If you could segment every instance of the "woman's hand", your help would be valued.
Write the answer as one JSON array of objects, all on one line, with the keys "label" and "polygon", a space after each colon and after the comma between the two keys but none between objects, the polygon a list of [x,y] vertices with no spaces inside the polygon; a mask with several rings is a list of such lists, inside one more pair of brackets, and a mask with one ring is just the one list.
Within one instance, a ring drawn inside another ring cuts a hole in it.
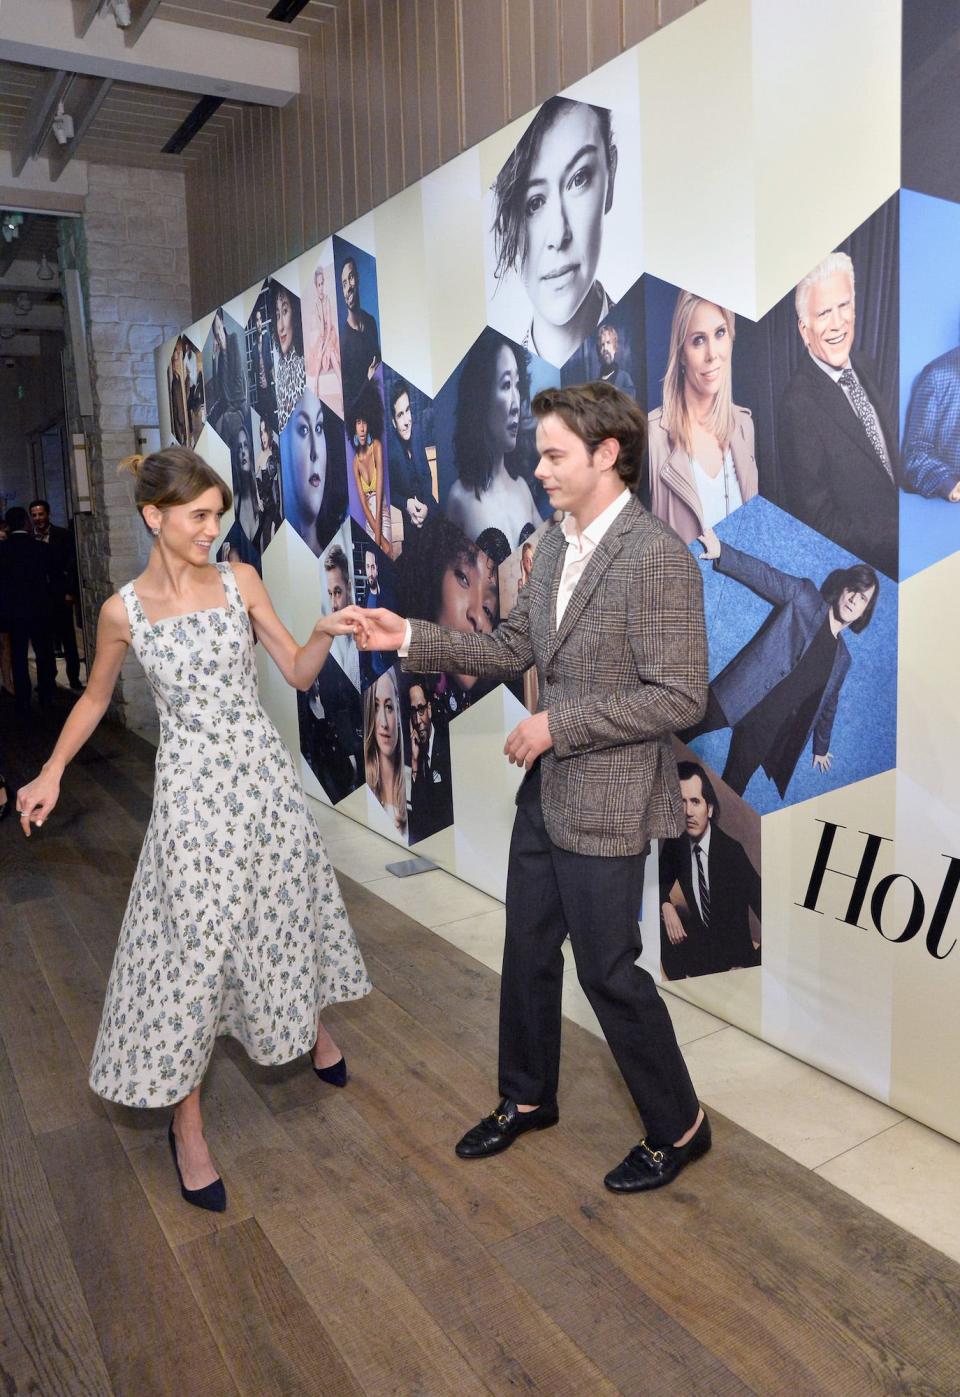
[{"label": "woman's hand", "polygon": [[359,628],[355,620],[347,616],[347,611],[353,608],[345,608],[339,611],[333,612],[318,619],[314,628],[315,633],[333,638],[344,634],[356,636]]},{"label": "woman's hand", "polygon": [[16,804],[24,834],[29,837],[31,833],[31,823],[39,828],[56,805],[60,791],[60,779],[55,773],[44,770],[33,781],[19,789]]},{"label": "woman's hand", "polygon": [[379,608],[368,609],[354,606],[344,609],[343,615],[347,616],[355,627],[359,649],[373,651],[398,649],[403,643],[406,631],[406,620],[387,609]]},{"label": "woman's hand", "polygon": [[699,542],[704,546],[704,551],[700,556],[703,561],[714,561],[719,558],[721,550],[721,543],[714,529],[707,527],[699,537]]}]

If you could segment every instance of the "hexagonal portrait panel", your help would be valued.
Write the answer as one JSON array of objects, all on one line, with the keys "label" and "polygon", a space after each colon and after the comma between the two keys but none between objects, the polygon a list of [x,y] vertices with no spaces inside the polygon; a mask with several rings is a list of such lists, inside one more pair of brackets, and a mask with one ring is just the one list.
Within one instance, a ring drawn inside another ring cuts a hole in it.
[{"label": "hexagonal portrait panel", "polygon": [[203,360],[199,348],[184,334],[176,339],[166,370],[167,390],[170,414],[170,430],[173,440],[180,445],[195,448],[205,423],[205,406]]},{"label": "hexagonal portrait panel", "polygon": [[245,333],[242,326],[221,306],[215,311],[203,350],[205,413],[207,422],[227,445],[233,440],[248,416],[249,403],[244,349]]},{"label": "hexagonal portrait panel", "polygon": [[381,365],[363,385],[349,408],[344,427],[349,508],[352,517],[380,549],[392,555],[393,526],[387,456],[385,448],[386,428],[383,392],[383,371]]},{"label": "hexagonal portrait panel", "polygon": [[405,548],[416,549],[421,541],[424,523],[438,509],[437,452],[433,402],[425,393],[385,363],[382,370],[383,397],[387,426],[385,439],[390,490],[392,531],[391,552],[396,559]]},{"label": "hexagonal portrait panel", "polygon": [[333,246],[343,402],[346,422],[361,390],[375,374],[382,360],[379,330],[379,313],[375,259],[369,253],[339,237],[334,237]]},{"label": "hexagonal portrait panel", "polygon": [[280,436],[279,448],[282,486],[281,493],[283,515],[306,545],[319,558],[328,542],[340,528],[347,510],[347,481],[343,422],[309,387],[297,402]]},{"label": "hexagonal portrait panel", "polygon": [[561,384],[566,386],[595,381],[604,381],[625,392],[645,408],[647,400],[644,278],[639,278],[609,312],[561,369]]},{"label": "hexagonal portrait panel", "polygon": [[601,106],[555,95],[541,107],[501,169],[485,200],[485,274],[488,324],[555,366],[564,364],[608,314],[613,303],[642,273],[633,210],[617,200],[617,172],[621,162],[634,179],[640,154],[636,119]]}]

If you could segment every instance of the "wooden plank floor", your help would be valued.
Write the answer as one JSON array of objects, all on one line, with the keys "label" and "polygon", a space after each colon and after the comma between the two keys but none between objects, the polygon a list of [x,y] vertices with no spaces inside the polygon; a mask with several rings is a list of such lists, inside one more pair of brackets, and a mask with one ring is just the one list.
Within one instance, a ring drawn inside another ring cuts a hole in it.
[{"label": "wooden plank floor", "polygon": [[[615,1198],[602,1190],[602,1175],[636,1139],[636,1119],[604,1045],[576,1026],[565,1025],[560,1127],[486,1163],[461,1163],[451,1149],[461,1131],[494,1103],[498,977],[360,886],[343,879],[348,905],[377,990],[367,1001],[331,1011],[327,1021],[347,1054],[353,1076],[345,1092],[326,1088],[302,1061],[274,1071],[257,1068],[227,1039],[219,1044],[204,1093],[208,1135],[230,1191],[226,1215],[202,1214],[179,1200],[165,1139],[167,1114],[115,1109],[91,1095],[85,1081],[105,982],[150,801],[153,749],[119,730],[103,728],[70,772],[56,816],[28,845],[13,820],[0,825],[0,1393],[56,1395],[359,1394],[681,1394],[960,1394],[960,1267],[746,1132],[714,1114],[715,1150],[669,1189],[645,1198]],[[4,753],[15,780],[27,778],[48,749],[59,711],[27,733],[0,703]]]}]

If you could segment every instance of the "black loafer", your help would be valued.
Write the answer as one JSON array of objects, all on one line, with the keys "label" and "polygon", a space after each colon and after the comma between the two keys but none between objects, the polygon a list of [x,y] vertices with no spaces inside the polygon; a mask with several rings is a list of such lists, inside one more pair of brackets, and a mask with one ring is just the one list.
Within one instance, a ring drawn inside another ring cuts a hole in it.
[{"label": "black loafer", "polygon": [[645,1140],[631,1150],[625,1159],[604,1177],[604,1186],[613,1192],[624,1193],[647,1191],[662,1187],[672,1182],[686,1165],[705,1154],[711,1147],[712,1137],[708,1117],[704,1114],[700,1127],[684,1146],[664,1145],[657,1147]]},{"label": "black loafer", "polygon": [[495,1112],[484,1118],[464,1135],[455,1148],[457,1156],[464,1159],[483,1158],[497,1154],[508,1148],[518,1136],[528,1131],[545,1129],[558,1124],[559,1114],[556,1104],[538,1106],[534,1111],[520,1112],[515,1102],[504,1097]]}]

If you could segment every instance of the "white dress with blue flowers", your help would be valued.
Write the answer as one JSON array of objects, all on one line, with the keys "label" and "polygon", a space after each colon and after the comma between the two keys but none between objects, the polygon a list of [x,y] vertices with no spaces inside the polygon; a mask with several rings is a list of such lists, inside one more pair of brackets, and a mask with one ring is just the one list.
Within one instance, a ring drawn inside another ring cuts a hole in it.
[{"label": "white dress with blue flowers", "polygon": [[219,564],[227,605],[149,624],[131,583],[121,589],[136,652],[153,690],[161,723],[153,808],[123,921],[90,1072],[90,1085],[101,1096],[130,1106],[153,1107],[178,1102],[202,1081],[218,1034],[235,1036],[258,1064],[281,1064],[307,1051],[316,1037],[318,1016],[325,1005],[360,998],[372,989],[332,871],[285,745],[260,704],[250,624],[230,564]]}]

